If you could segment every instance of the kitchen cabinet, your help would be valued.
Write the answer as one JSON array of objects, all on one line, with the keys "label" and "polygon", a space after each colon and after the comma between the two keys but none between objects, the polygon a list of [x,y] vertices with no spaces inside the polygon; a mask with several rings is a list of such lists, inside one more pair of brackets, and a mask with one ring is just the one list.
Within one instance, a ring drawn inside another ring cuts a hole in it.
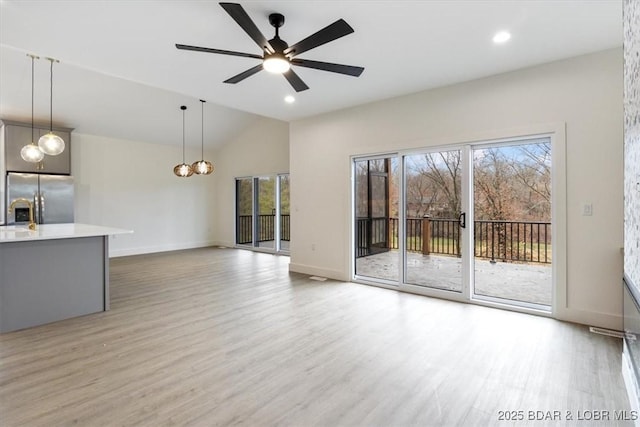
[{"label": "kitchen cabinet", "polygon": [[[71,134],[72,129],[53,127],[54,132],[65,141],[65,150],[60,154],[56,156],[51,156],[45,155],[44,159],[39,163],[32,163],[24,161],[20,155],[21,149],[32,141],[32,130],[30,124],[3,121],[4,143],[5,172],[12,172],[41,173],[71,175],[71,160],[70,156]],[[36,145],[39,137],[49,132],[49,127],[34,127],[33,138]]]},{"label": "kitchen cabinet", "polygon": [[38,225],[35,230],[30,230],[25,226],[0,227],[0,302],[0,333],[8,332],[83,315],[109,310],[109,255],[108,244],[110,235],[132,233],[128,230],[74,223]]}]

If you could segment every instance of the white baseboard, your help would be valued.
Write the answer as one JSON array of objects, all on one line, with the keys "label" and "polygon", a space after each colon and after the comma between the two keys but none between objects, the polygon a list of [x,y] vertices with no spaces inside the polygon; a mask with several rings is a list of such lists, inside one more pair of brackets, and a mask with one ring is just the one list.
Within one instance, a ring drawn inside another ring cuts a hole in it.
[{"label": "white baseboard", "polygon": [[233,248],[235,247],[235,243],[233,242],[215,241],[214,241],[210,244],[213,246],[220,246],[229,248]]},{"label": "white baseboard", "polygon": [[214,242],[210,241],[202,241],[200,242],[192,242],[176,244],[168,244],[153,246],[131,248],[115,249],[110,246],[109,253],[109,258],[146,254],[179,250],[191,249],[205,247],[214,246]]},{"label": "white baseboard", "polygon": [[615,314],[592,311],[570,308],[557,308],[553,317],[560,320],[614,330],[623,330],[623,317],[619,314]]},{"label": "white baseboard", "polygon": [[349,281],[349,278],[345,276],[342,272],[334,270],[325,269],[307,265],[290,263],[289,266],[289,271],[294,272],[306,274],[316,276],[324,277],[340,281]]},{"label": "white baseboard", "polygon": [[[636,414],[640,413],[640,405],[638,384],[629,355],[626,340],[623,344],[622,363],[622,374],[630,404],[631,410]],[[636,427],[640,427],[640,419],[638,419],[633,422]]]}]

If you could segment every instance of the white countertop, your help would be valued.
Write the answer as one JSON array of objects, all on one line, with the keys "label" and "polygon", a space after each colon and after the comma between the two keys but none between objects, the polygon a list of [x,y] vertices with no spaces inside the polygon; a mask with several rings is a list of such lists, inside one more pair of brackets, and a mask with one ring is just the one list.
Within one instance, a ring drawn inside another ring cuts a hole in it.
[{"label": "white countertop", "polygon": [[0,226],[0,243],[27,241],[59,239],[90,237],[133,233],[133,230],[129,230],[86,224],[72,223],[66,224],[47,224],[37,225],[37,229],[32,231],[28,229],[27,225],[20,225]]}]

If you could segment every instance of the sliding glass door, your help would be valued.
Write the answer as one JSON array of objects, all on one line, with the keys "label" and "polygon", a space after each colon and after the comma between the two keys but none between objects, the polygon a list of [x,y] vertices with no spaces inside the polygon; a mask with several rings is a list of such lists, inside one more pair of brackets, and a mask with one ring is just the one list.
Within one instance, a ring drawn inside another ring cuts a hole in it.
[{"label": "sliding glass door", "polygon": [[278,175],[278,188],[277,193],[279,196],[279,214],[278,218],[280,219],[279,226],[280,232],[278,233],[280,237],[279,244],[280,242],[279,251],[288,253],[290,249],[290,183],[288,174]]},{"label": "sliding glass door", "polygon": [[405,231],[404,260],[405,271],[404,280],[406,284],[461,293],[462,289],[462,221],[464,217],[462,210],[462,151],[457,150],[437,151],[404,156]]},{"label": "sliding glass door", "polygon": [[264,176],[236,178],[236,244],[240,246],[249,247],[267,251],[282,252],[288,252],[290,239],[289,188],[289,178],[287,174],[273,176]]},{"label": "sliding glass door", "polygon": [[353,262],[355,279],[396,286],[402,290],[488,304],[509,305],[550,312],[552,306],[551,189],[551,141],[549,137],[527,139],[465,145],[367,158],[355,158],[353,162]]},{"label": "sliding glass door", "polygon": [[254,180],[256,187],[256,210],[255,214],[257,229],[256,241],[258,247],[274,250],[276,246],[276,235],[275,231],[276,225],[276,196],[275,189],[276,177],[258,177]]},{"label": "sliding glass door", "polygon": [[253,178],[238,178],[236,181],[236,244],[244,246],[253,246],[254,237],[253,232],[254,228],[254,224],[253,212],[254,208],[253,204],[254,200],[253,193]]},{"label": "sliding glass door", "polygon": [[516,144],[494,145],[473,148],[473,179],[474,223],[474,298],[503,302],[540,308],[550,307],[552,302],[551,235],[551,146],[549,138]]},{"label": "sliding glass door", "polygon": [[399,276],[398,247],[398,202],[397,187],[398,162],[396,157],[375,157],[355,161],[354,166],[354,184],[355,192],[354,207],[355,251],[355,274],[364,277],[397,284]]}]

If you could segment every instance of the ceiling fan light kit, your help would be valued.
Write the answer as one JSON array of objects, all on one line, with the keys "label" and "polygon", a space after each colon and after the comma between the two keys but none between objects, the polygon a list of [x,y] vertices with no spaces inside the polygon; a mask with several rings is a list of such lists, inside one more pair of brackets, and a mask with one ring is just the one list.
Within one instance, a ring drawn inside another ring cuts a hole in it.
[{"label": "ceiling fan light kit", "polygon": [[261,64],[246,70],[224,81],[224,83],[235,84],[255,74],[263,69],[269,72],[282,74],[297,93],[309,88],[299,76],[291,69],[292,65],[337,73],[357,77],[364,71],[362,67],[308,60],[297,58],[297,56],[307,51],[355,32],[342,18],[291,46],[279,37],[279,28],[283,26],[285,19],[283,15],[278,13],[269,14],[269,22],[275,29],[275,36],[271,40],[267,40],[240,4],[220,2],[220,5],[256,43],[262,51],[262,55],[180,44],[176,44],[177,49],[244,57],[263,60]]},{"label": "ceiling fan light kit", "polygon": [[268,72],[276,74],[282,74],[290,69],[291,66],[289,61],[282,55],[278,53],[275,53],[270,55],[265,58],[262,65],[264,69]]},{"label": "ceiling fan light kit", "polygon": [[263,62],[263,69],[271,73],[278,74],[282,74],[290,70],[291,66],[288,58],[282,53],[289,46],[279,36],[279,29],[284,23],[284,15],[277,13],[273,13],[269,15],[269,22],[275,29],[275,37],[268,42],[274,52],[269,54],[265,52]]}]

